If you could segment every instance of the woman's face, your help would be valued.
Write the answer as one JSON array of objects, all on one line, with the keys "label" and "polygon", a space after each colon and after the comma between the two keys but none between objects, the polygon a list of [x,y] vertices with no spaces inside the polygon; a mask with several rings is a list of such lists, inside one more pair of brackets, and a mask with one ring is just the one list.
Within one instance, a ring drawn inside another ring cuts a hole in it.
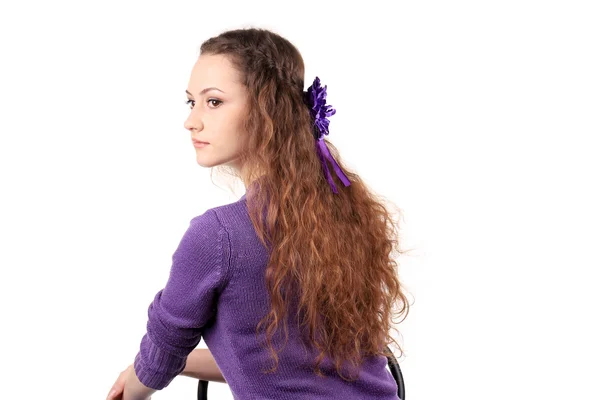
[{"label": "woman's face", "polygon": [[193,67],[186,92],[191,110],[189,115],[184,124],[185,128],[191,132],[191,139],[209,143],[201,147],[196,144],[191,143],[195,148],[197,163],[204,167],[211,167],[219,165],[228,165],[238,170],[242,167],[238,163],[238,156],[245,143],[246,135],[243,129],[243,118],[247,109],[248,99],[247,91],[240,81],[239,73],[232,66],[226,56],[202,54]]}]

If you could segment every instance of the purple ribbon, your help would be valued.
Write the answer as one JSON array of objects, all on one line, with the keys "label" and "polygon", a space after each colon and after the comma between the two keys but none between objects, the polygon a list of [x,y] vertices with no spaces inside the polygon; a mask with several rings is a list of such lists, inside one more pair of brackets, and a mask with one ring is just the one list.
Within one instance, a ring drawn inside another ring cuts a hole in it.
[{"label": "purple ribbon", "polygon": [[328,159],[332,164],[337,175],[347,188],[350,184],[350,182],[346,175],[343,172],[329,151],[325,141],[320,137],[316,142],[317,152],[322,164],[328,181],[334,193],[338,193],[336,186],[332,178],[331,174],[327,165],[326,159]]},{"label": "purple ribbon", "polygon": [[338,193],[337,189],[330,172],[327,163],[327,159],[331,162],[337,175],[346,187],[350,185],[350,181],[341,169],[331,154],[324,140],[324,135],[329,135],[329,121],[327,117],[334,115],[336,111],[330,105],[326,105],[327,85],[321,88],[320,80],[317,76],[311,86],[304,94],[305,103],[309,106],[312,118],[313,118],[317,152],[327,179],[334,193]]}]

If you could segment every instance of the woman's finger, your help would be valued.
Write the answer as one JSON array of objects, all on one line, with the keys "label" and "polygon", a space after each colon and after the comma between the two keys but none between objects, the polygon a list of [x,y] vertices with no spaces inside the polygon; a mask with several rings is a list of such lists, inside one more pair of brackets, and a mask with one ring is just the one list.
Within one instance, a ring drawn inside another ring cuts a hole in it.
[{"label": "woman's finger", "polygon": [[117,390],[113,388],[111,388],[111,390],[108,395],[106,399],[107,400],[111,400],[115,399],[117,394]]},{"label": "woman's finger", "polygon": [[113,385],[106,399],[107,400],[113,400],[120,399],[122,394],[124,390],[125,380],[127,370],[126,370],[122,372],[121,373]]}]

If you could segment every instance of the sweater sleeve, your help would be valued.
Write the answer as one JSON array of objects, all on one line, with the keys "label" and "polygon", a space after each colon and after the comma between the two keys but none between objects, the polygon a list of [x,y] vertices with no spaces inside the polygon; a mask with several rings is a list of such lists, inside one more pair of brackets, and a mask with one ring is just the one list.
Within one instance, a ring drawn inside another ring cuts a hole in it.
[{"label": "sweater sleeve", "polygon": [[157,293],[148,308],[147,332],[141,340],[140,349],[135,358],[134,370],[141,383],[150,388],[160,390],[164,388],[183,371],[188,356],[197,346],[201,340],[203,328],[216,313],[216,302],[222,287],[227,266],[224,265],[223,240],[227,240],[226,233],[217,218],[215,211],[211,209],[192,219],[178,246],[173,255],[169,278],[164,288]]}]

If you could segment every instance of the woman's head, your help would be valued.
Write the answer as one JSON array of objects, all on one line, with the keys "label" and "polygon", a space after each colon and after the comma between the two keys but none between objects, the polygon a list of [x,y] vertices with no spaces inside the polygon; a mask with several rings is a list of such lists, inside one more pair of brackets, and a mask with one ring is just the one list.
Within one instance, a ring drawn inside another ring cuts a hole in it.
[{"label": "woman's head", "polygon": [[[193,68],[188,86],[189,98],[193,107],[185,125],[195,139],[211,143],[196,150],[198,164],[207,167],[227,167],[247,185],[254,179],[265,174],[290,174],[293,168],[302,168],[303,180],[315,185],[321,172],[315,152],[310,113],[303,100],[304,86],[304,64],[300,53],[290,41],[269,30],[252,28],[227,31],[207,40],[201,45],[199,57]],[[201,96],[199,92],[208,87],[217,87],[226,93],[214,90]]]}]

